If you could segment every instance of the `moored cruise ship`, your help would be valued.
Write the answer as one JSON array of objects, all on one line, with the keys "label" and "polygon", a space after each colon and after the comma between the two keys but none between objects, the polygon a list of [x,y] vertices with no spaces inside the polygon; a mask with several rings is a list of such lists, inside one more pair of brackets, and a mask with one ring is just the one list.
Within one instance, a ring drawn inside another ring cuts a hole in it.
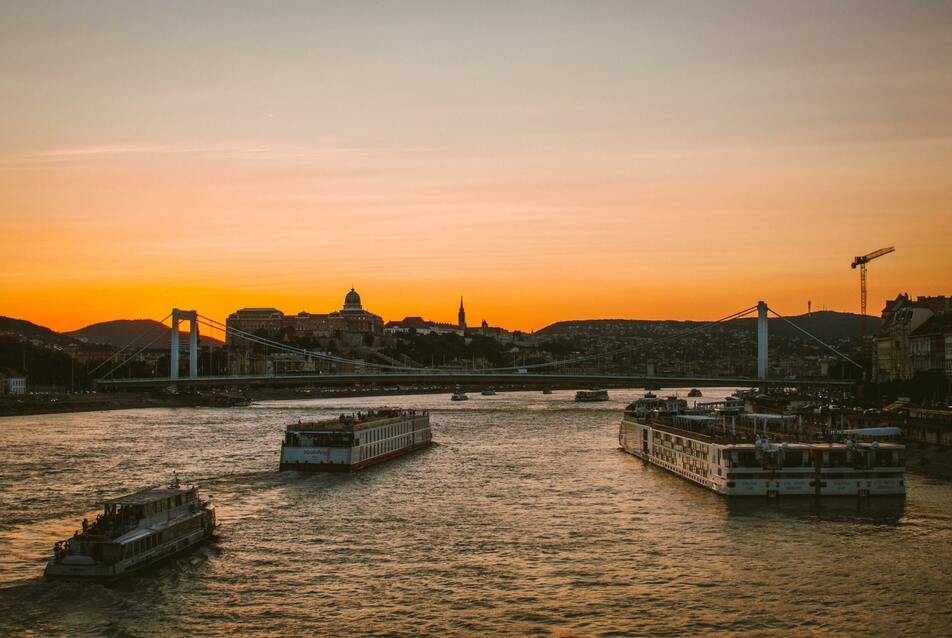
[{"label": "moored cruise ship", "polygon": [[47,577],[67,577],[101,579],[110,579],[141,568],[194,545],[209,537],[216,526],[215,508],[201,499],[196,486],[182,487],[176,478],[168,488],[151,488],[104,502],[104,511],[91,523],[84,519],[82,532],[78,531],[68,540],[57,542],[54,546],[54,556],[48,563],[44,573]]},{"label": "moored cruise ship", "polygon": [[579,390],[575,396],[575,401],[579,402],[609,401],[609,396],[607,390]]},{"label": "moored cruise ship", "polygon": [[387,408],[380,408],[321,421],[287,425],[281,449],[280,470],[312,471],[316,472],[357,470],[431,445],[431,432],[428,412]]},{"label": "moored cruise ship", "polygon": [[[685,401],[672,397],[667,399],[640,399],[627,407],[619,431],[619,443],[625,451],[718,493],[734,496],[777,496],[782,495],[847,496],[904,495],[904,445],[873,440],[860,443],[852,438],[836,441],[809,435],[798,416],[752,413],[688,414]],[[863,435],[862,430],[842,436]]]}]

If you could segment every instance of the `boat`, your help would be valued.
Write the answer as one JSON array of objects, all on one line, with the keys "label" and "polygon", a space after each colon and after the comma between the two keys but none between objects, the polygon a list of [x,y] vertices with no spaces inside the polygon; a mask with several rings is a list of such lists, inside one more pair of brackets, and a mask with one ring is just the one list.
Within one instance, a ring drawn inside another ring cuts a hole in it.
[{"label": "boat", "polygon": [[459,386],[457,386],[451,398],[452,401],[465,401],[469,399],[469,398],[465,392],[461,390]]},{"label": "boat", "polygon": [[607,390],[581,390],[576,393],[575,400],[577,402],[609,401],[609,396]]},{"label": "boat", "polygon": [[553,393],[551,389],[547,388],[546,388],[542,390],[542,394],[545,395],[550,395]]},{"label": "boat", "polygon": [[341,415],[336,418],[312,422],[301,422],[287,425],[280,453],[279,471],[336,472],[355,471],[431,445],[432,439],[428,412],[393,408],[375,408],[367,411]]},{"label": "boat", "polygon": [[496,393],[493,387],[488,387],[490,388],[484,389],[481,393],[481,395],[486,396],[492,396],[496,395]]},{"label": "boat", "polygon": [[698,398],[703,397],[703,394],[701,390],[697,388],[692,388],[689,392],[687,396],[690,398]]},{"label": "boat", "polygon": [[688,410],[683,398],[638,399],[626,408],[619,430],[619,444],[624,451],[717,493],[729,496],[781,496],[785,495],[848,496],[904,495],[904,446],[895,442],[875,440],[858,441],[856,436],[844,433],[838,438],[804,424],[800,415],[737,412],[731,409],[706,413]]},{"label": "boat", "polygon": [[108,580],[138,570],[195,545],[210,537],[217,525],[215,509],[208,500],[202,500],[196,486],[182,487],[176,477],[168,487],[150,488],[103,502],[103,511],[91,523],[84,519],[81,533],[78,529],[72,537],[54,544],[53,554],[44,571],[45,577],[64,577]]}]

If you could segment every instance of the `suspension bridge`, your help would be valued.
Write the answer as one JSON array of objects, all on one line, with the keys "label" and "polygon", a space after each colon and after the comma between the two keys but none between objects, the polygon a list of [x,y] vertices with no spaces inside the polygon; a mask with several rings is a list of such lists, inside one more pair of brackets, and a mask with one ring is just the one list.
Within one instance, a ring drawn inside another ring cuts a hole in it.
[{"label": "suspension bridge", "polygon": [[[479,369],[416,366],[370,362],[301,348],[234,328],[190,310],[173,309],[161,322],[171,318],[170,377],[114,378],[115,373],[163,337],[158,337],[131,353],[133,342],[118,351],[103,364],[114,363],[113,367],[96,381],[97,388],[104,390],[151,390],[170,387],[179,391],[202,388],[302,387],[325,388],[355,387],[370,388],[383,386],[411,391],[427,388],[443,388],[458,385],[469,388],[492,386],[499,388],[658,387],[704,387],[721,386],[846,387],[854,384],[855,380],[825,378],[807,379],[769,378],[768,317],[774,315],[861,371],[861,365],[769,307],[763,300],[755,305],[680,333],[652,339],[652,343],[678,339],[710,330],[727,321],[757,313],[757,377],[743,377],[688,375],[679,376],[638,374],[564,373],[565,368],[585,364],[597,359],[645,348],[645,343],[550,362]],[[325,362],[335,368],[357,370],[353,372],[319,372],[292,374],[199,375],[198,354],[199,326],[225,332],[227,342],[240,341],[307,359]],[[183,321],[188,323],[188,375],[181,376],[181,346],[179,326]]]}]

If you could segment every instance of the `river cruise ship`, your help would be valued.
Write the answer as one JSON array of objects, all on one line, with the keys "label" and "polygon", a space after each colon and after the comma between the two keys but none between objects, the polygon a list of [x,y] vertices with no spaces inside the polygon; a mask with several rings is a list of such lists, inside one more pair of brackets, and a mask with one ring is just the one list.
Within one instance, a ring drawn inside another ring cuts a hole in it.
[{"label": "river cruise ship", "polygon": [[428,412],[387,408],[380,408],[348,415],[342,414],[337,418],[321,421],[288,425],[281,449],[280,470],[323,472],[334,472],[358,470],[431,445],[431,432]]},{"label": "river cruise ship", "polygon": [[619,431],[619,442],[622,449],[644,460],[718,493],[733,496],[779,496],[784,495],[851,496],[904,495],[904,445],[860,436],[861,432],[830,434],[825,438],[810,434],[798,416],[752,413],[688,414],[682,400],[640,399],[627,407]]},{"label": "river cruise ship", "polygon": [[579,390],[575,396],[575,402],[609,401],[609,396],[607,390]]},{"label": "river cruise ship", "polygon": [[84,519],[81,533],[78,529],[72,537],[54,544],[53,556],[44,572],[47,577],[66,577],[100,579],[111,579],[144,567],[194,545],[209,537],[217,525],[214,506],[199,497],[197,486],[181,487],[177,478],[167,488],[152,488],[103,502],[104,510],[91,522]]}]

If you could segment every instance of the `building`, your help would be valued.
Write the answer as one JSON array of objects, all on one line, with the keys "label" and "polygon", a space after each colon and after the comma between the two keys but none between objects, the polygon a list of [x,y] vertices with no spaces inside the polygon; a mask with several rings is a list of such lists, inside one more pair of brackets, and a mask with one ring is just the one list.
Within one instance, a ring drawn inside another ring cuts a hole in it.
[{"label": "building", "polygon": [[462,336],[466,330],[458,325],[448,323],[428,321],[418,316],[411,316],[398,321],[389,321],[384,327],[384,334],[388,335],[413,334],[419,335],[438,334],[456,334]]},{"label": "building", "polygon": [[7,395],[26,395],[26,377],[10,376],[4,379],[4,389]]},{"label": "building", "polygon": [[467,331],[463,300],[461,296],[458,312],[458,320],[456,324],[426,320],[419,316],[408,316],[400,320],[388,321],[383,330],[385,335],[399,335],[414,334],[418,335],[439,334],[456,334],[464,337]]},{"label": "building", "polygon": [[246,308],[235,311],[226,319],[227,333],[226,343],[230,346],[248,345],[249,341],[243,338],[242,332],[264,337],[269,339],[286,341],[292,338],[308,337],[323,338],[339,338],[348,341],[360,341],[365,335],[378,336],[383,335],[383,321],[381,317],[364,309],[359,295],[353,288],[345,295],[343,307],[339,310],[324,314],[315,314],[303,311],[295,315],[287,315],[275,308]]},{"label": "building", "polygon": [[913,301],[908,294],[902,293],[894,300],[888,301],[883,311],[880,331],[875,340],[875,376],[878,381],[909,380],[916,374],[931,370],[943,370],[948,376],[952,365],[948,360],[947,338],[952,336],[952,297],[943,296],[929,297],[920,296]]},{"label": "building", "polygon": [[937,371],[951,378],[950,367],[952,363],[948,359],[946,343],[952,340],[952,312],[934,315],[910,334],[911,369],[913,374]]}]

